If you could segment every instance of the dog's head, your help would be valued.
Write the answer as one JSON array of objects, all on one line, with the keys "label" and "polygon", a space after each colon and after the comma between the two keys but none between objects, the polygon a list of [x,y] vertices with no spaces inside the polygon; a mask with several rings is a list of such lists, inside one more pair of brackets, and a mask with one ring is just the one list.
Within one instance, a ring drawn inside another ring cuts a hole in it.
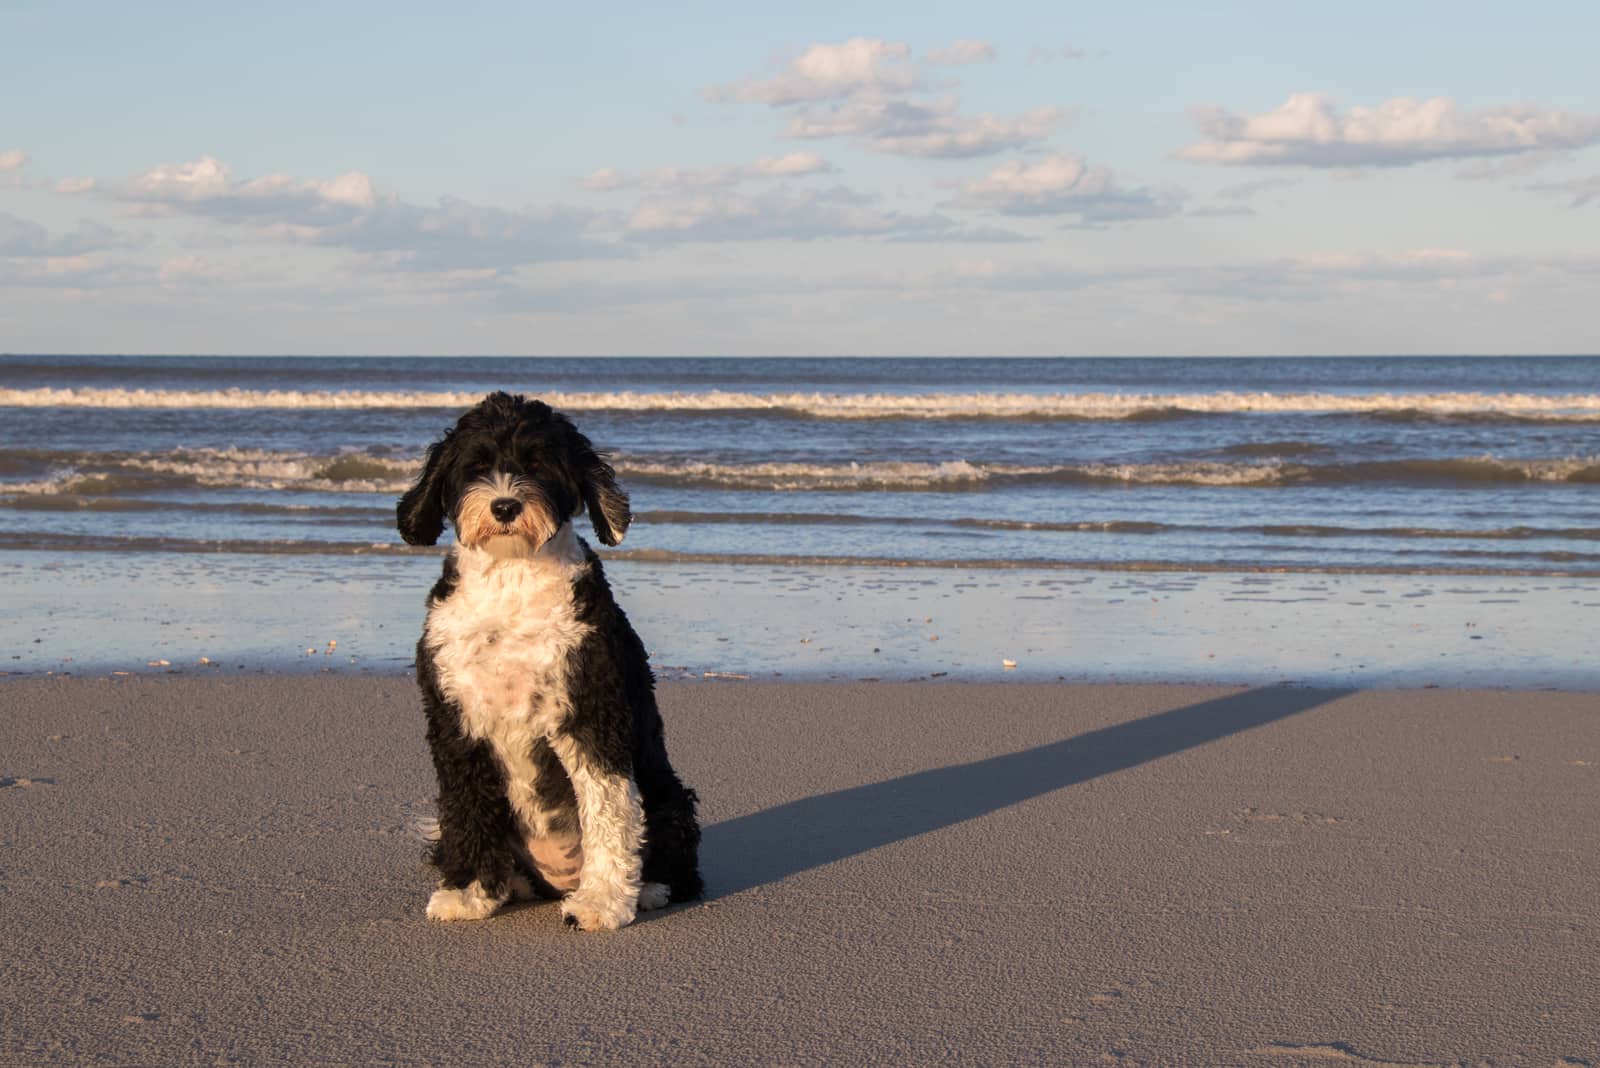
[{"label": "dog's head", "polygon": [[462,546],[481,547],[498,538],[524,539],[535,549],[545,544],[571,518],[586,508],[596,535],[606,545],[620,544],[631,519],[628,496],[616,485],[614,472],[571,421],[542,402],[496,391],[464,415],[429,449],[418,481],[397,503],[397,527],[407,544],[435,545],[448,517]]}]

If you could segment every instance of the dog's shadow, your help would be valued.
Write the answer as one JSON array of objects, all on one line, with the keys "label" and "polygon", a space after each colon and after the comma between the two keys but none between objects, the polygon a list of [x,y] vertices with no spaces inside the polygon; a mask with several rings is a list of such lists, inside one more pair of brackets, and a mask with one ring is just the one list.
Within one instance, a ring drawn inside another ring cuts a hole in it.
[{"label": "dog's shadow", "polygon": [[1257,689],[1159,713],[1011,754],[913,773],[894,779],[805,798],[708,826],[703,833],[702,860],[709,900],[780,881],[792,875],[994,812],[1023,801],[1183,751],[1329,703],[1355,690],[1272,687]]}]

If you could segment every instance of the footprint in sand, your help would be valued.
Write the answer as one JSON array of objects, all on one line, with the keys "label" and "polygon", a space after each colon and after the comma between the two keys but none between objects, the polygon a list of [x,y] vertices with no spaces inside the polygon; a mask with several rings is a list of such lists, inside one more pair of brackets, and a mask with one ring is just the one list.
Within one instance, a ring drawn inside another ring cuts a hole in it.
[{"label": "footprint in sand", "polygon": [[1357,1066],[1377,1066],[1381,1068],[1400,1066],[1407,1068],[1445,1068],[1440,1062],[1391,1060],[1363,1055],[1357,1051],[1349,1043],[1335,1042],[1318,1044],[1275,1043],[1249,1051],[1256,1054],[1274,1055],[1294,1058],[1303,1063],[1324,1061]]},{"label": "footprint in sand", "polygon": [[53,778],[36,778],[5,776],[0,776],[0,789],[13,788],[32,788],[40,786],[48,786],[56,784]]},{"label": "footprint in sand", "polygon": [[101,880],[95,884],[95,889],[119,889],[129,887],[141,887],[149,883],[149,878],[141,876],[123,876]]}]

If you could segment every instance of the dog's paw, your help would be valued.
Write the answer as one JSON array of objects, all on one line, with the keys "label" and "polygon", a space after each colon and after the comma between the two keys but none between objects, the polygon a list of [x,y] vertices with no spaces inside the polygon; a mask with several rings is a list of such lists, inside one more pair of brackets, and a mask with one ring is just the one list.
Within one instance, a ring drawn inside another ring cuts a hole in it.
[{"label": "dog's paw", "polygon": [[562,899],[561,910],[566,924],[588,931],[616,930],[632,922],[636,914],[635,904],[626,899],[600,893],[588,892],[581,889]]},{"label": "dog's paw", "polygon": [[642,885],[638,900],[637,907],[639,911],[648,911],[662,908],[669,903],[671,891],[667,884],[653,882],[647,882]]},{"label": "dog's paw", "polygon": [[478,920],[488,918],[503,903],[503,899],[489,895],[478,880],[465,887],[456,889],[442,888],[434,892],[427,905],[426,914],[429,919],[441,921]]}]

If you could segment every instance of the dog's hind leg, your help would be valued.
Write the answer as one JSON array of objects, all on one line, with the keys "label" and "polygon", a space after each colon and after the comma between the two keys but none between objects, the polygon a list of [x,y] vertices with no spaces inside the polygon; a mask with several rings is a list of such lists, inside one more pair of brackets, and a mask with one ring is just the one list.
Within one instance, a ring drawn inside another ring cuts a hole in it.
[{"label": "dog's hind leg", "polygon": [[655,752],[645,751],[636,758],[636,776],[642,796],[646,821],[643,878],[649,883],[664,884],[670,890],[670,901],[683,902],[701,897],[703,889],[698,863],[698,851],[701,835],[696,816],[697,799],[694,791],[684,786],[670,766],[658,741]]},{"label": "dog's hind leg", "polygon": [[629,774],[608,769],[571,734],[557,733],[548,740],[571,780],[576,793],[582,842],[582,861],[576,890],[563,900],[561,908],[566,921],[587,931],[616,929],[631,923],[636,914],[641,887],[641,854],[644,826],[643,811],[637,787]]},{"label": "dog's hind leg", "polygon": [[703,884],[698,868],[699,829],[694,813],[695,798],[692,791],[680,787],[668,797],[646,798],[646,826],[643,877],[648,883],[663,884],[668,888],[670,901],[683,902],[699,898],[703,892]]}]

